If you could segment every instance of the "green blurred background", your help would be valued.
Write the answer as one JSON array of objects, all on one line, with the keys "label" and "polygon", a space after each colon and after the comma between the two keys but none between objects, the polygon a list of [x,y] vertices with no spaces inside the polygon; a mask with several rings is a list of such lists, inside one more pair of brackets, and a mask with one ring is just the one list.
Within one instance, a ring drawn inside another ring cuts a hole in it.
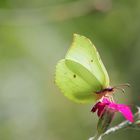
[{"label": "green blurred background", "polygon": [[[111,85],[115,85],[127,82],[131,84],[131,88],[127,89],[125,94],[119,93],[119,92],[115,94],[115,99],[120,103],[135,104],[140,105],[140,98],[139,94],[140,88],[140,21],[140,0],[75,0],[0,0],[0,140],[86,140],[96,133],[96,127],[97,119],[96,115],[91,113],[92,104],[83,105],[74,103],[64,97],[54,83],[55,64],[62,58],[63,58],[72,41],[73,33],[79,33],[91,39],[97,48],[106,67],[110,76]],[[130,130],[129,129],[108,136],[104,139],[109,140],[129,140],[133,139],[138,140],[140,139],[140,131]],[[115,125],[124,119],[121,115],[117,115],[114,121]]]}]

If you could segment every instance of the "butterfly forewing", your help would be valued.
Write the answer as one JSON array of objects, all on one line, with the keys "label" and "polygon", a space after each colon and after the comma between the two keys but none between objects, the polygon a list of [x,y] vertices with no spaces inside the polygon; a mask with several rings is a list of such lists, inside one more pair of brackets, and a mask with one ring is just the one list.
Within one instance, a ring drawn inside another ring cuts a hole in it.
[{"label": "butterfly forewing", "polygon": [[[67,54],[66,55],[65,59],[70,60],[71,60],[80,64],[86,69],[91,72],[94,77],[100,82],[100,85],[102,85],[102,89],[103,89],[109,86],[109,78],[106,70],[104,66],[96,49],[89,39],[86,38],[86,37],[75,34],[74,37],[74,39],[72,45],[69,50]],[[94,87],[94,83],[92,83],[93,85]]]}]

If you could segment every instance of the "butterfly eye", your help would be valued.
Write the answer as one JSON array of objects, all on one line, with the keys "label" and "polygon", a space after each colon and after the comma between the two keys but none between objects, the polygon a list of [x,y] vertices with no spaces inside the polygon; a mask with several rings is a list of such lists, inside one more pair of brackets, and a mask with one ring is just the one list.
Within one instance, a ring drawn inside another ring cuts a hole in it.
[{"label": "butterfly eye", "polygon": [[73,77],[76,78],[76,75],[74,73]]}]

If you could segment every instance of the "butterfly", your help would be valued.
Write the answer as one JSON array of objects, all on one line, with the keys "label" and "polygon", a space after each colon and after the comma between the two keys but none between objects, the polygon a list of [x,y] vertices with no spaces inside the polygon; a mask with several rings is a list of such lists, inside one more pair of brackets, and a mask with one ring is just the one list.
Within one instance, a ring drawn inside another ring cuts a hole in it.
[{"label": "butterfly", "polygon": [[109,77],[105,67],[101,59],[97,50],[90,40],[87,38],[83,36],[74,33],[74,37],[73,42],[71,46],[66,54],[65,58],[59,61],[56,66],[55,78],[55,82],[56,84],[60,89],[63,94],[68,98],[76,102],[80,103],[84,103],[95,102],[96,100],[101,98],[107,94],[114,92],[114,87],[110,87]]}]

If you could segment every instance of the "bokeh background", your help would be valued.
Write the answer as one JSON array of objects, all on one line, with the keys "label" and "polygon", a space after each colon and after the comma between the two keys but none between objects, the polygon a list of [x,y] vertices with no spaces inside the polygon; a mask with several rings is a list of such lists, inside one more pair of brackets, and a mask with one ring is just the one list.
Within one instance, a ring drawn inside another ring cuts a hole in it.
[{"label": "bokeh background", "polygon": [[[140,0],[54,0],[0,0],[0,140],[86,140],[96,133],[96,126],[98,118],[90,112],[93,104],[87,104],[83,105],[74,103],[64,97],[54,83],[55,66],[58,61],[63,58],[72,41],[73,33],[79,33],[91,39],[97,48],[108,71],[112,85],[121,84],[127,82],[131,84],[131,88],[127,89],[125,94],[118,92],[113,96],[119,103],[134,104],[140,105],[140,98],[139,94],[140,90],[140,10]],[[133,139],[138,140],[140,139],[140,131],[132,130],[126,130],[107,136],[104,140],[129,140]],[[114,121],[115,125],[124,119],[121,115],[117,115]]]}]

